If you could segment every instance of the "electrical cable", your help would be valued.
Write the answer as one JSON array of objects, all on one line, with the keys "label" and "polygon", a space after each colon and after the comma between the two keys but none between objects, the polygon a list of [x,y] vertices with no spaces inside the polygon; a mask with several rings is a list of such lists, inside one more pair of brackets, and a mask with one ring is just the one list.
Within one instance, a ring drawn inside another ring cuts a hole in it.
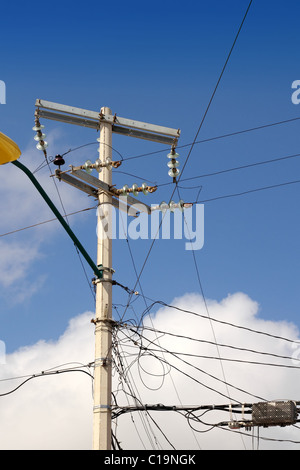
[{"label": "electrical cable", "polygon": [[[201,130],[209,110],[214,99],[216,93],[225,71],[237,41],[249,11],[253,0],[250,0],[246,11],[239,28],[234,40],[231,48],[225,62],[214,89],[208,104],[201,121],[197,131],[195,137],[183,166],[181,173],[178,178],[177,182],[179,182],[183,173],[188,162],[198,136]],[[175,189],[173,193],[174,195]]]},{"label": "electrical cable", "polygon": [[[72,148],[65,152],[61,154],[61,158],[62,157],[70,153],[82,148],[92,145],[96,145],[98,143],[96,142],[90,142],[79,146],[72,149]],[[47,165],[50,163],[53,163],[54,159],[54,157],[49,157],[53,159],[52,160],[48,158],[46,159],[48,160],[46,163],[44,162],[39,165],[33,172],[33,174],[34,174],[42,169]],[[102,145],[107,145],[121,157],[121,161],[123,161],[123,157],[120,152],[108,144],[106,143],[102,143]]]},{"label": "electrical cable", "polygon": [[[242,196],[253,193],[261,191],[268,190],[300,183],[300,180],[293,180],[295,181],[290,181],[273,185],[256,188],[241,192],[218,196],[211,198],[200,200],[193,201],[192,204],[201,203],[205,203],[223,199]],[[33,228],[52,222],[57,221],[57,219],[53,218],[34,224],[1,234],[0,233],[0,238],[14,234],[28,229]],[[97,206],[87,208],[83,209],[66,214],[66,217],[68,217],[87,211],[95,209]],[[193,188],[182,188],[185,189],[195,189]],[[132,289],[133,294],[136,291]],[[138,285],[136,283],[135,287]],[[140,279],[140,276],[137,278]]]},{"label": "electrical cable", "polygon": [[[211,378],[226,385],[226,388],[230,387],[240,392],[242,392],[263,401],[265,399],[252,393],[248,391],[244,390],[229,383],[225,380],[223,380],[200,368],[190,363],[179,357],[175,354],[172,354],[174,358],[178,360],[182,363],[189,366],[194,369]],[[170,365],[173,369],[179,372],[183,375],[189,378],[199,384],[205,388],[214,392],[224,397],[229,399],[231,402],[231,398],[229,394],[227,395],[204,383],[199,381],[194,375],[189,374],[182,369],[170,363],[161,356],[160,360],[165,363]],[[161,350],[165,352],[169,351],[161,346]],[[240,400],[234,400],[235,402],[240,403]],[[140,336],[144,336],[140,333],[136,333]]]},{"label": "electrical cable", "polygon": [[[278,339],[296,344],[300,344],[299,340],[288,338],[282,336],[276,335],[263,331],[252,329],[252,328],[236,324],[222,320],[216,318],[210,317],[210,320],[220,324],[247,331],[257,334],[264,335],[271,338]],[[179,307],[175,305],[170,304],[161,300],[155,300],[145,297],[153,302],[150,308],[147,312],[147,315],[154,305],[159,305],[177,310],[183,312],[208,320],[209,318],[205,315],[201,314],[201,313]]]},{"label": "electrical cable", "polygon": [[[254,127],[228,133],[212,137],[198,141],[188,143],[175,147],[178,149],[182,149],[188,147],[192,145],[196,145],[222,139],[244,134],[273,127],[291,123],[296,122],[300,119],[300,117],[296,117],[262,125]],[[117,150],[111,146],[111,149],[120,155],[122,161],[129,161],[129,160],[141,158],[161,153],[165,153],[165,148],[159,150],[136,155],[129,157],[123,157],[121,153]],[[85,147],[98,144],[93,141],[68,150],[60,156],[64,156],[72,152]],[[43,163],[32,172],[34,173],[38,171],[47,164]],[[54,157],[49,157],[49,162],[53,164]]]},{"label": "electrical cable", "polygon": [[[123,364],[121,358],[121,356],[118,351],[118,344],[115,340],[115,342],[113,342],[113,351],[115,354],[114,364],[115,368],[119,375],[119,384],[121,385],[122,380],[126,382],[126,378],[123,372]],[[138,431],[137,426],[134,420],[132,414],[131,417],[137,434],[144,449],[146,450],[146,447]],[[129,405],[128,395],[123,386],[123,392],[127,401],[128,405]],[[141,420],[144,426],[147,435],[148,431],[144,423],[143,419]],[[114,419],[118,417],[118,416],[113,414],[111,419]],[[116,401],[116,396],[114,392],[112,392],[112,396],[115,397],[115,403]],[[150,444],[152,439],[150,435],[149,438]],[[137,400],[135,397],[135,401],[137,402]],[[154,446],[151,447],[154,449]],[[118,362],[115,361],[117,360]]]},{"label": "electrical cable", "polygon": [[229,194],[221,196],[217,196],[215,197],[202,200],[193,202],[193,204],[198,203],[205,203],[214,201],[224,199],[235,197],[238,197],[253,193],[261,191],[273,189],[300,183],[300,180],[293,180],[295,181],[290,181],[282,183],[262,187],[249,190],[237,193]]},{"label": "electrical cable", "polygon": [[[196,179],[214,176],[227,173],[234,171],[251,168],[252,167],[269,164],[294,158],[300,156],[299,152],[298,154],[295,154],[276,158],[264,161],[258,162],[231,168],[217,171],[205,174],[190,177],[181,179],[181,182],[190,181]],[[165,183],[157,184],[157,187],[161,187],[174,184],[171,182],[167,182]],[[191,189],[189,188],[182,188],[185,189]]]},{"label": "electrical cable", "polygon": [[[130,394],[134,399],[136,403],[142,403],[138,397],[139,393],[129,369],[125,375],[124,362],[126,358],[121,359],[121,354],[118,352],[120,348],[120,344],[117,340],[113,344],[115,348],[115,353],[118,359],[119,363],[122,367],[122,369],[119,369],[119,377],[123,379],[127,386],[129,390]],[[140,414],[141,421],[144,428],[146,434],[153,449],[155,449],[155,443],[157,443],[157,439],[151,427],[148,422],[148,412],[145,416]],[[151,432],[154,438],[154,442],[152,439]],[[134,392],[134,388],[136,389],[136,393]],[[150,427],[148,431],[147,425]],[[122,392],[125,392],[124,388]]]},{"label": "electrical cable", "polygon": [[[210,426],[210,429],[213,429],[215,427],[219,427],[223,425],[228,425],[228,422],[222,423],[211,424],[203,422],[203,420],[201,420],[194,414],[196,413],[189,413],[189,421],[189,426],[190,424],[196,433],[200,429],[194,428],[191,424],[191,420],[202,422],[205,425]],[[216,409],[221,409],[220,406],[211,405],[211,409],[218,410]],[[195,377],[188,374],[187,375],[190,379],[195,380]],[[247,436],[248,436],[248,434],[242,433],[238,433],[242,436],[240,437]],[[121,414],[122,413],[127,410],[121,409],[120,409]],[[258,397],[259,399],[264,401],[265,399]],[[182,368],[180,369],[176,368],[181,372],[182,372]],[[230,404],[231,407],[234,408],[234,404],[232,405]],[[228,411],[227,409],[223,409],[223,411]],[[241,406],[246,404],[240,403]],[[235,409],[235,412],[239,412],[239,411]],[[236,432],[231,429],[230,430],[232,432]],[[150,341],[152,345],[153,341],[153,340]],[[131,408],[130,412],[134,411]],[[162,409],[165,409],[164,408],[162,404]],[[147,337],[147,341],[149,341],[149,340]],[[153,351],[151,352],[155,352],[157,351]],[[173,353],[172,350],[171,353]],[[200,432],[202,432],[201,429]]]},{"label": "electrical cable", "polygon": [[[116,340],[112,342],[112,348],[118,361],[119,366],[118,371],[120,379],[122,379],[128,388],[129,392],[129,395],[133,397],[136,403],[138,402],[141,403],[141,399],[137,397],[139,393],[129,369],[127,365],[127,372],[125,372],[124,363],[128,361],[123,355],[123,360],[120,351],[121,344]],[[148,422],[148,417],[140,414],[141,422],[143,426],[145,432],[153,449],[155,449],[155,444],[157,441],[156,437],[151,427]],[[136,393],[134,392],[134,388],[136,389]],[[153,440],[151,434],[153,435],[154,441]],[[123,393],[125,390],[123,387]],[[116,366],[116,360],[115,363]]]},{"label": "electrical cable", "polygon": [[[260,361],[246,360],[234,358],[228,358],[221,356],[222,357],[217,357],[206,355],[195,354],[191,353],[171,351],[169,350],[164,350],[165,353],[176,356],[185,356],[193,358],[206,359],[218,360],[239,363],[253,365],[284,368],[291,369],[300,369],[300,366],[295,365],[281,364],[262,362]],[[161,352],[160,349],[155,349],[146,347],[148,348],[143,348],[150,353]],[[289,358],[292,359],[294,358]]]},{"label": "electrical cable", "polygon": [[[291,356],[286,356],[278,354],[267,352],[241,347],[231,345],[227,344],[217,343],[219,347],[228,348],[235,350],[244,352],[248,352],[259,355],[263,355],[278,358],[280,359],[295,360],[295,358]],[[183,339],[188,340],[193,342],[197,342],[206,344],[215,345],[216,343],[214,342],[203,339],[195,338],[188,336],[172,333],[168,331],[164,331],[155,329],[156,333],[159,333],[165,336],[165,335],[175,337],[179,339]],[[144,325],[143,330],[153,331],[153,329]]]},{"label": "electrical cable", "polygon": [[[57,221],[57,218],[51,218],[53,219],[46,220],[29,226],[23,227],[19,229],[16,229],[12,231],[1,234],[0,233],[0,238],[3,237],[17,233],[22,231],[42,225],[52,222]],[[72,212],[73,213],[69,213],[65,216],[69,217],[73,215],[80,214],[78,213],[89,211],[94,209],[98,206],[93,206],[95,207],[91,207]]]},{"label": "electrical cable", "polygon": [[[140,280],[139,279],[134,258],[126,232],[125,230],[123,218],[121,218],[123,226],[123,229],[127,245],[132,263],[133,267],[138,283],[140,289],[143,297],[146,308],[148,310],[148,306],[147,301],[144,295]],[[171,375],[170,376],[173,387],[180,402],[181,402],[178,391],[176,387],[175,383]],[[196,436],[194,436],[195,439],[199,448],[200,448],[200,446],[197,440]],[[128,308],[132,295],[128,300],[127,308]],[[153,321],[151,317],[150,316],[150,320],[152,324],[153,329],[154,328]],[[141,373],[140,375],[140,370],[138,367],[138,369],[141,381],[142,380]],[[159,388],[163,385],[163,381],[161,385]],[[139,359],[140,361],[140,356]]]},{"label": "electrical cable", "polygon": [[[21,388],[24,385],[30,381],[36,378],[48,376],[58,375],[63,373],[76,372],[80,372],[85,374],[93,378],[93,375],[89,372],[80,368],[70,368],[68,369],[60,369],[52,371],[43,371],[39,373],[35,374],[32,375],[28,377],[21,383],[13,389],[9,391],[4,393],[0,393],[0,397],[8,396],[9,395],[15,392]],[[6,380],[13,380],[11,379],[3,379]],[[15,379],[17,378],[12,378]]]},{"label": "electrical cable", "polygon": [[[90,290],[92,296],[95,302],[95,294],[93,290],[92,286],[90,282],[84,265],[78,247],[74,244],[75,249],[79,259],[85,278]],[[64,218],[65,218],[68,225],[69,225],[68,217],[63,203],[61,195],[56,182],[55,178],[53,178],[53,182],[56,189],[57,194],[64,214]],[[47,155],[45,152],[45,158],[51,177],[51,171],[50,164],[47,157]]]},{"label": "electrical cable", "polygon": [[[276,126],[293,122],[300,120],[300,116],[296,118],[294,118],[281,121],[267,124],[234,132],[229,133],[209,138],[182,145],[176,147],[177,149],[181,149],[186,147],[190,147],[191,145],[195,145],[214,141],[243,134]],[[160,149],[162,150],[155,151],[134,156],[130,157],[124,157],[124,161],[150,156],[161,153],[165,153],[165,149]]]},{"label": "electrical cable", "polygon": [[[198,136],[203,125],[215,95],[224,73],[230,58],[235,46],[240,33],[249,11],[251,5],[253,0],[250,0],[249,4],[246,11],[232,45],[216,84],[206,109],[199,126],[192,144],[191,145],[188,155],[183,166],[182,171],[178,178],[177,183],[179,182],[185,169],[188,162]],[[137,285],[145,268],[156,239],[156,236],[152,242],[144,261],[137,280],[135,286]],[[172,193],[170,200],[170,202],[176,190],[176,186]],[[161,225],[163,220],[161,220],[158,230],[159,231]],[[125,309],[123,317],[125,314],[127,309]]]}]

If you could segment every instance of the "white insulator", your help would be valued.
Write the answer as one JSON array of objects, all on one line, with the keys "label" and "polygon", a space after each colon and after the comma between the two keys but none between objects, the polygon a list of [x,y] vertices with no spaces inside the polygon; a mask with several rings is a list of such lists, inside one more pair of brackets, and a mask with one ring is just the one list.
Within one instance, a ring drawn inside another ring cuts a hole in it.
[{"label": "white insulator", "polygon": [[176,177],[180,174],[180,171],[176,168],[172,168],[174,169],[170,169],[168,172],[168,175],[171,177],[175,178]]},{"label": "white insulator", "polygon": [[178,204],[178,208],[182,213],[184,210],[184,201],[182,200],[180,200]]},{"label": "white insulator", "polygon": [[92,167],[91,169],[92,162],[89,160],[87,160],[84,164],[83,166],[85,171],[89,174],[92,172]]},{"label": "white insulator", "polygon": [[32,129],[32,130],[37,131],[39,131],[45,128],[45,126],[43,125],[39,125],[41,126],[34,126]]},{"label": "white insulator", "polygon": [[134,196],[137,196],[138,194],[138,186],[137,184],[133,184],[132,187],[132,192]]},{"label": "white insulator", "polygon": [[144,195],[148,195],[149,191],[148,191],[146,183],[143,183],[142,186],[142,190],[144,194]]},{"label": "white insulator", "polygon": [[165,213],[169,208],[169,205],[164,201],[162,201],[159,206],[159,207],[161,211],[161,212]]},{"label": "white insulator", "polygon": [[169,208],[171,212],[174,212],[177,207],[177,204],[172,200],[171,202],[170,200]]},{"label": "white insulator", "polygon": [[122,189],[122,195],[126,195],[125,196],[128,194],[129,190],[129,188],[127,184],[125,184]]},{"label": "white insulator", "polygon": [[112,170],[112,161],[110,157],[107,157],[105,160],[105,165],[107,169]]},{"label": "white insulator", "polygon": [[45,141],[44,140],[43,144],[39,143],[36,145],[36,148],[39,150],[44,150],[48,147],[48,143]]},{"label": "white insulator", "polygon": [[102,170],[102,163],[100,159],[97,159],[95,162],[95,168],[99,174]]},{"label": "white insulator", "polygon": [[43,133],[40,135],[38,134],[34,136],[34,140],[39,141],[44,140],[46,136],[47,135]]},{"label": "white insulator", "polygon": [[180,164],[177,160],[173,160],[173,159],[167,163],[167,166],[170,168],[177,168]]},{"label": "white insulator", "polygon": [[166,156],[171,159],[175,159],[179,157],[179,154],[175,152],[174,153],[170,153]]}]

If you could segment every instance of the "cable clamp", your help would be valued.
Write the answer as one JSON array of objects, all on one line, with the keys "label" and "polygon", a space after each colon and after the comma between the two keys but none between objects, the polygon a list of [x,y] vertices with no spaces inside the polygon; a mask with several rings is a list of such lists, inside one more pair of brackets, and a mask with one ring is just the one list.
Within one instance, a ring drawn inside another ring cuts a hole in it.
[{"label": "cable clamp", "polygon": [[105,367],[109,365],[112,365],[112,359],[105,357],[101,357],[96,359],[95,359],[94,363],[94,367],[98,367],[101,366]]},{"label": "cable clamp", "polygon": [[101,264],[97,266],[100,271],[105,271],[110,273],[113,274],[115,273],[115,270],[113,268],[107,267],[103,267]]},{"label": "cable clamp", "polygon": [[[104,271],[109,273],[113,275],[115,272],[116,271],[112,268],[107,267],[103,267],[101,264],[97,266],[100,272],[102,272],[102,276]],[[98,283],[105,280],[103,278],[99,279],[100,278],[93,278],[92,280],[92,284],[96,285]]]},{"label": "cable clamp", "polygon": [[119,323],[111,319],[107,318],[94,318],[90,320],[90,323],[94,323],[92,324],[97,325],[99,323],[109,323],[112,327],[116,327],[120,324]]},{"label": "cable clamp", "polygon": [[109,410],[111,410],[111,406],[109,405],[95,405],[93,408],[94,412],[96,410],[104,409]]}]

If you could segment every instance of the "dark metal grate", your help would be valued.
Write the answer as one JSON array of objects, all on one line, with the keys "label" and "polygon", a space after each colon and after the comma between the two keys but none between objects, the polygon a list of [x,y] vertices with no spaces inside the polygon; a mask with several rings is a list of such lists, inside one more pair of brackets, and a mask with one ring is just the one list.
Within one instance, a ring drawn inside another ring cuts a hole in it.
[{"label": "dark metal grate", "polygon": [[252,405],[252,420],[254,425],[261,425],[265,426],[276,425],[290,425],[295,423],[297,419],[297,410],[295,402],[291,401],[283,401],[277,402],[263,402],[257,403]]}]

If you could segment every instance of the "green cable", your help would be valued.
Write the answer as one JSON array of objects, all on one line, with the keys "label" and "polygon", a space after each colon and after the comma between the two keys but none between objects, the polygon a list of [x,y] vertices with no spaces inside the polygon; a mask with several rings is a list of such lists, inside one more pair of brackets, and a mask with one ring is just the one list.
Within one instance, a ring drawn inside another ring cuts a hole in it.
[{"label": "green cable", "polygon": [[100,279],[104,278],[103,277],[103,271],[99,269],[88,254],[83,246],[73,232],[47,194],[36,179],[29,169],[17,160],[10,162],[20,169],[27,175],[41,195],[61,224],[83,256],[89,265],[93,270],[94,274]]}]

